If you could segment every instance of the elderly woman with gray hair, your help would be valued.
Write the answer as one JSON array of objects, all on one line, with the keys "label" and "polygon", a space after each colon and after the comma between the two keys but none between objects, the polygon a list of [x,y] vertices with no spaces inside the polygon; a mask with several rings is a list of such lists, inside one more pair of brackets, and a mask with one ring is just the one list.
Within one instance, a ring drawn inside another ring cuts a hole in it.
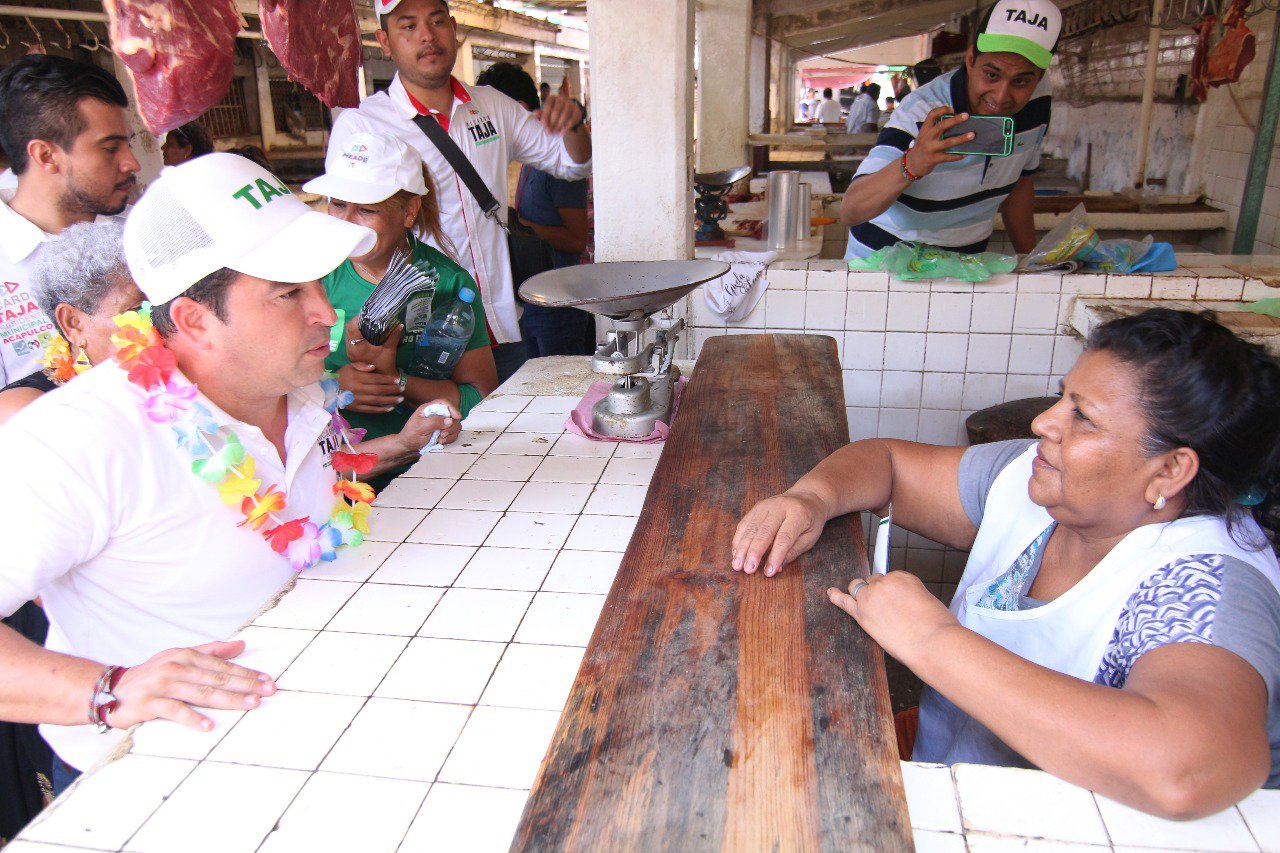
[{"label": "elderly woman with gray hair", "polygon": [[53,319],[61,338],[46,348],[46,369],[16,381],[0,391],[0,424],[41,395],[74,377],[78,373],[110,357],[110,337],[116,327],[111,319],[118,314],[138,308],[144,297],[133,281],[124,259],[122,240],[122,223],[115,218],[71,226],[42,245],[37,257],[35,288],[41,308]]}]

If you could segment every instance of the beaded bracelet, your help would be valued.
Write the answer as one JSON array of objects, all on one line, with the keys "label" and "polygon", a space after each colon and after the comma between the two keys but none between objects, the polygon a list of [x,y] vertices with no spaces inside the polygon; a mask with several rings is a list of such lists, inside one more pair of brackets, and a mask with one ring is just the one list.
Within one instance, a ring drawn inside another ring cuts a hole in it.
[{"label": "beaded bracelet", "polygon": [[901,174],[909,181],[913,183],[919,180],[922,176],[913,175],[909,170],[907,164],[907,154],[904,152],[899,162]]}]

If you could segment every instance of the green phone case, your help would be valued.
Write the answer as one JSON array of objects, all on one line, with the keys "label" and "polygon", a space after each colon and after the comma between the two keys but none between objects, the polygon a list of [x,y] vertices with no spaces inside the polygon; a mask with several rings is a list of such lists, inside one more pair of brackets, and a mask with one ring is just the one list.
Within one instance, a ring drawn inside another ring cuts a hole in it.
[{"label": "green phone case", "polygon": [[1014,145],[1014,121],[1012,117],[981,116],[982,119],[991,119],[998,118],[1002,119],[1001,125],[1003,148],[1002,152],[980,151],[967,151],[962,148],[947,149],[948,153],[965,154],[972,154],[980,156],[998,157],[1007,156],[1012,153]]}]

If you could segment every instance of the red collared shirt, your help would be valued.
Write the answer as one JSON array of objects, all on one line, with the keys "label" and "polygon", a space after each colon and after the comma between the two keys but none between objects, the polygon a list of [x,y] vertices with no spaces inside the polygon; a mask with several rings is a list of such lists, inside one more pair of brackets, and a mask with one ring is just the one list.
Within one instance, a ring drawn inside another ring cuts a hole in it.
[{"label": "red collared shirt", "polygon": [[[447,133],[450,127],[450,116],[436,110],[426,107],[406,88],[405,92],[414,108],[422,115],[433,115],[439,122]],[[467,103],[471,102],[471,96],[456,78],[451,75],[450,82],[453,98],[460,103]]]}]

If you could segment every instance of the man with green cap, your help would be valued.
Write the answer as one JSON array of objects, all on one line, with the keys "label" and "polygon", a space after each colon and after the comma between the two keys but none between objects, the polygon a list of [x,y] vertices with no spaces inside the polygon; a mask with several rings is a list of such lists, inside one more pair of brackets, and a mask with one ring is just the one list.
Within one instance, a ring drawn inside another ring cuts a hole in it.
[{"label": "man with green cap", "polygon": [[[902,100],[857,172],[842,201],[841,220],[851,229],[845,258],[860,258],[901,241],[917,241],[959,252],[985,251],[998,210],[1016,252],[1027,253],[1035,246],[1032,175],[1039,167],[1041,148],[1052,112],[1050,86],[1046,74],[1061,31],[1062,14],[1050,0],[1001,0],[988,11],[961,68],[938,77]],[[943,139],[945,133],[973,115],[1012,116],[1015,135],[1012,153],[1002,157],[951,154],[948,149],[974,138],[971,133]]]}]

